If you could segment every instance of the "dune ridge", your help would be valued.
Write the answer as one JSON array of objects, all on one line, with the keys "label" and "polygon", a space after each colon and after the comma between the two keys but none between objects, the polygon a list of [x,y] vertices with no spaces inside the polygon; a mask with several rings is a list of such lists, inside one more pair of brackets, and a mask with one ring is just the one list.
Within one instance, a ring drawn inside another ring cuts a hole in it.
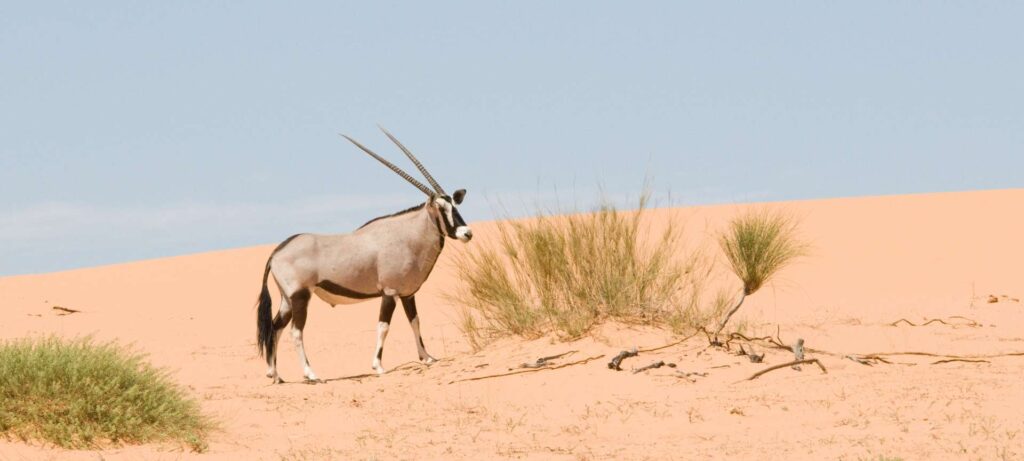
[{"label": "dune ridge", "polygon": [[[575,342],[502,340],[475,354],[456,327],[456,307],[444,297],[456,284],[450,247],[417,298],[427,350],[443,361],[429,368],[418,364],[409,324],[397,314],[385,350],[385,367],[394,370],[381,378],[369,377],[378,305],[376,300],[333,309],[318,300],[312,301],[305,341],[310,360],[326,384],[304,386],[290,340],[284,335],[278,366],[287,384],[271,387],[255,347],[255,300],[266,259],[275,244],[53,273],[0,278],[4,338],[51,334],[67,337],[87,335],[132,344],[189,389],[222,425],[205,454],[185,453],[180,447],[156,445],[118,447],[102,451],[103,459],[481,459],[685,459],[689,458],[848,459],[1018,459],[1024,456],[1024,393],[1019,386],[1024,357],[993,357],[984,362],[935,363],[934,357],[898,356],[888,365],[865,366],[842,358],[846,354],[904,351],[980,356],[1024,350],[1024,189],[832,199],[650,210],[652,225],[674,216],[686,222],[686,241],[714,245],[711,234],[744,207],[781,207],[802,218],[801,234],[813,245],[809,256],[782,272],[777,282],[748,299],[735,319],[744,319],[751,335],[780,335],[786,342],[804,337],[809,347],[838,355],[818,354],[829,374],[808,366],[771,372],[754,381],[742,381],[754,372],[792,358],[788,352],[756,346],[768,355],[760,365],[727,351],[708,348],[703,337],[624,361],[627,368],[661,360],[678,365],[637,373],[609,371],[604,363],[622,348],[666,345],[675,339],[661,330],[606,324],[594,336]],[[96,459],[96,452],[63,450],[13,441],[0,441],[0,459]],[[562,364],[602,354],[604,358],[564,368],[475,381],[453,381],[503,372],[522,363],[568,351],[577,351],[555,361]],[[495,230],[492,223],[473,224],[478,239]],[[715,286],[740,286],[719,270]],[[53,306],[81,311],[61,316]],[[682,378],[675,371],[705,373]]]}]

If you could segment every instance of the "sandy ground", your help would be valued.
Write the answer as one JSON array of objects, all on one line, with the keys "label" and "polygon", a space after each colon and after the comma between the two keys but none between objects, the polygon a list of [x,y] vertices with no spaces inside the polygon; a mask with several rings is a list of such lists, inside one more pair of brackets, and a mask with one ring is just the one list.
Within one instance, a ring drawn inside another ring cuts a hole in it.
[{"label": "sandy ground", "polygon": [[[708,348],[704,337],[625,361],[626,369],[661,359],[678,365],[637,374],[611,371],[605,365],[619,349],[660,346],[675,339],[652,329],[607,325],[595,337],[572,343],[504,340],[474,354],[455,325],[456,309],[444,296],[455,285],[449,248],[418,298],[427,348],[443,361],[429,368],[417,364],[411,329],[398,312],[384,355],[387,376],[370,377],[378,302],[333,308],[314,300],[305,340],[315,370],[328,383],[304,385],[291,341],[284,336],[279,367],[287,384],[271,386],[255,347],[254,303],[266,258],[273,245],[57,273],[0,279],[3,338],[51,334],[69,337],[84,335],[133,343],[190,390],[223,428],[212,437],[208,453],[194,454],[174,445],[127,446],[97,451],[70,451],[0,440],[0,459],[578,459],[880,459],[1024,459],[1024,356],[935,364],[939,357],[890,356],[894,364],[866,366],[842,358],[842,354],[905,351],[968,355],[1024,352],[1024,237],[1024,189],[959,193],[808,201],[778,204],[803,218],[803,235],[815,245],[811,256],[782,273],[777,282],[749,298],[737,318],[751,335],[779,334],[786,342],[802,336],[809,347],[835,354],[813,353],[829,370],[825,375],[812,365],[799,372],[785,368],[745,382],[751,373],[792,358],[787,351],[766,349],[765,364],[755,364],[726,350]],[[721,206],[654,211],[653,219],[685,218],[690,241],[705,240],[742,206]],[[505,371],[524,361],[575,350],[555,363],[561,364],[604,355],[585,364],[487,380],[452,382]],[[949,322],[916,327],[890,323],[902,318],[918,324],[935,317]],[[54,305],[82,310],[76,314],[57,316]],[[677,370],[708,374],[685,379],[675,376]],[[474,227],[476,235],[487,234],[489,225]]]}]

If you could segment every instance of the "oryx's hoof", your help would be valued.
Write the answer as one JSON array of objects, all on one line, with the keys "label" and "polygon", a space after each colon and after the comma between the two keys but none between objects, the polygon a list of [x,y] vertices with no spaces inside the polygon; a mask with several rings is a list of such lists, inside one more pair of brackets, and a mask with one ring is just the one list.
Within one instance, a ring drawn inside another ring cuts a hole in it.
[{"label": "oryx's hoof", "polygon": [[274,375],[272,384],[283,384],[285,381],[279,376],[275,376]]},{"label": "oryx's hoof", "polygon": [[438,360],[433,357],[428,355],[426,358],[421,358],[422,363],[427,365],[431,365],[437,362],[437,361]]},{"label": "oryx's hoof", "polygon": [[307,377],[304,382],[306,384],[322,384],[326,382],[322,380],[314,377],[315,378],[309,378]]}]

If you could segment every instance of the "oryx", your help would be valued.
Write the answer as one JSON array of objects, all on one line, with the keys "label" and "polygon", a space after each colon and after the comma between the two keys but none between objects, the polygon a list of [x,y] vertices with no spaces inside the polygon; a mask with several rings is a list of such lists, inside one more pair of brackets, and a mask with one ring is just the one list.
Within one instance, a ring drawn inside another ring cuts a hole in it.
[{"label": "oryx", "polygon": [[[468,242],[473,234],[455,207],[463,201],[466,191],[459,188],[450,197],[411,152],[386,130],[380,129],[401,149],[434,188],[431,190],[396,166],[349,137],[344,137],[415,186],[428,197],[424,203],[393,214],[375,218],[351,233],[334,235],[298,234],[283,241],[271,254],[266,264],[257,310],[258,346],[268,365],[267,376],[281,383],[276,367],[276,350],[281,331],[291,321],[293,338],[306,379],[317,380],[304,351],[302,335],[307,316],[307,305],[312,293],[332,305],[356,303],[367,299],[381,297],[376,347],[372,365],[378,374],[384,373],[381,363],[383,346],[396,305],[396,298],[400,299],[411,325],[420,360],[431,364],[436,360],[427,353],[420,332],[415,299],[415,295],[431,272],[444,246],[446,237]],[[275,317],[271,318],[271,300],[266,281],[272,273],[281,293],[280,307]]]}]

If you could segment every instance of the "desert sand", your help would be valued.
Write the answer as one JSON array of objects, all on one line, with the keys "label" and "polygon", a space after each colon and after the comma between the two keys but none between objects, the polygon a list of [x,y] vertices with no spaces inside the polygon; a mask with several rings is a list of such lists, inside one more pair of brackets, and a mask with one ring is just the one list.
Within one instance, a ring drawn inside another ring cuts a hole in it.
[{"label": "desert sand", "polygon": [[[171,444],[110,447],[100,451],[63,450],[36,443],[0,441],[1,460],[72,459],[648,459],[1024,459],[1024,356],[996,357],[977,362],[934,363],[942,357],[903,355],[867,367],[842,355],[905,351],[976,356],[1024,351],[1024,189],[652,210],[654,222],[675,216],[686,221],[688,241],[714,247],[710,235],[745,206],[783,207],[802,218],[802,236],[814,245],[810,255],[782,272],[776,282],[747,299],[736,318],[750,335],[776,335],[788,342],[802,337],[828,371],[779,369],[747,382],[753,372],[793,359],[790,352],[762,347],[766,363],[756,364],[727,350],[712,348],[701,334],[679,345],[625,360],[625,369],[661,360],[678,365],[638,373],[609,371],[605,363],[621,349],[662,346],[680,338],[655,329],[606,324],[593,337],[566,344],[552,339],[503,340],[474,353],[456,327],[457,307],[444,296],[455,288],[452,241],[418,298],[426,348],[442,361],[429,367],[417,364],[411,330],[399,309],[384,352],[387,375],[369,377],[379,300],[334,308],[314,299],[304,340],[312,365],[326,384],[306,385],[288,334],[283,336],[278,367],[287,384],[271,385],[255,346],[255,302],[266,258],[276,244],[48,274],[0,278],[3,338],[37,335],[83,336],[132,344],[189,390],[220,426],[202,455]],[[604,355],[585,364],[485,380],[452,382],[502,372],[525,361],[575,350],[554,362],[561,364]],[[494,226],[474,224],[474,233],[485,238]],[[52,306],[65,306],[82,312],[61,316]],[[739,289],[739,283],[720,273],[719,283]],[[680,379],[676,370],[705,374]]]}]

